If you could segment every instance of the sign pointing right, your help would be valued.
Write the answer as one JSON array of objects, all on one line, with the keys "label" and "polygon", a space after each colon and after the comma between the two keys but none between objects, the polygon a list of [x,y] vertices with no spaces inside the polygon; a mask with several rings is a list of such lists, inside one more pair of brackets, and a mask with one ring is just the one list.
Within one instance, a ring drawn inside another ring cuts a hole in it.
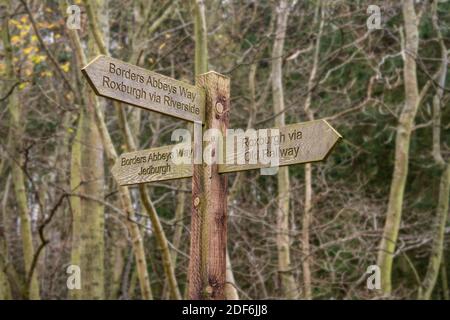
[{"label": "sign pointing right", "polygon": [[[324,160],[337,142],[342,136],[324,119],[306,122],[293,124],[278,128],[272,128],[279,130],[279,136],[268,133],[269,139],[261,138],[260,129],[257,137],[246,136],[242,141],[243,147],[240,153],[235,143],[234,153],[226,149],[224,164],[219,165],[219,172],[222,173],[264,168],[271,167],[270,163],[261,161],[260,149],[265,148],[269,154],[268,157],[278,157],[279,162],[277,166],[283,166],[304,163],[315,162]],[[246,163],[238,163],[238,158],[244,159]],[[274,145],[269,147],[268,141]]]}]

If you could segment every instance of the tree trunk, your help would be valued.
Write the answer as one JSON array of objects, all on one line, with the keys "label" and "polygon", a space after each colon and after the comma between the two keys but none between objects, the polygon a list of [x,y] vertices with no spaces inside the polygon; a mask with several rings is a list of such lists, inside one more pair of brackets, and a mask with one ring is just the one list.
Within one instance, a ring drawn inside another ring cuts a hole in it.
[{"label": "tree trunk", "polygon": [[6,271],[6,265],[8,262],[8,253],[7,242],[6,229],[8,225],[7,221],[6,212],[6,202],[8,198],[10,190],[11,184],[11,177],[9,174],[6,180],[5,186],[1,201],[0,224],[0,300],[7,300],[12,299],[11,287],[9,281]]},{"label": "tree trunk", "polygon": [[[288,167],[280,167],[278,173],[278,195],[276,215],[277,219],[277,237],[278,259],[278,269],[281,279],[282,289],[286,298],[291,299],[297,299],[299,294],[296,282],[292,272],[290,253],[289,218],[290,185],[289,172]],[[272,54],[272,89],[274,113],[278,116],[274,119],[276,127],[280,127],[285,125],[284,100],[282,77],[282,60],[284,41],[286,34],[286,28],[289,11],[287,0],[280,0],[275,10],[277,18],[274,44]]]},{"label": "tree trunk", "polygon": [[[73,195],[70,199],[72,218],[72,241],[71,260],[71,264],[78,266],[81,266],[81,198]],[[70,186],[71,190],[78,190],[81,183],[81,126],[85,112],[81,112],[75,137],[72,144],[70,174]],[[70,299],[81,299],[82,295],[81,290],[72,290],[70,293]]]},{"label": "tree trunk", "polygon": [[437,1],[433,5],[433,12],[432,21],[437,34],[441,48],[441,58],[442,60],[440,68],[439,86],[437,87],[435,96],[433,98],[433,149],[432,154],[437,166],[442,168],[442,174],[440,182],[439,195],[434,227],[432,234],[434,235],[432,247],[426,274],[422,283],[420,298],[426,300],[430,299],[437,280],[439,275],[439,270],[442,264],[444,250],[445,230],[448,214],[450,190],[450,162],[446,165],[441,153],[440,142],[441,110],[441,102],[443,97],[446,79],[448,63],[447,50],[438,24],[437,5]]},{"label": "tree trunk", "polygon": [[403,13],[406,37],[403,53],[404,63],[405,103],[400,116],[399,122],[397,126],[394,169],[393,176],[391,183],[390,192],[383,234],[378,253],[378,265],[381,271],[381,290],[386,295],[390,295],[392,290],[391,280],[393,259],[395,251],[401,219],[405,185],[408,173],[409,151],[411,134],[419,103],[419,96],[416,72],[416,60],[417,55],[419,38],[418,29],[418,23],[414,6],[414,0],[403,0]]},{"label": "tree trunk", "polygon": [[6,272],[4,272],[4,271],[6,267],[3,257],[6,256],[6,244],[4,240],[4,238],[0,238],[0,301],[3,300],[8,300],[12,299],[11,290]]},{"label": "tree trunk", "polygon": [[[178,192],[176,199],[176,205],[174,219],[175,228],[172,240],[173,249],[171,251],[172,264],[174,269],[176,268],[177,259],[178,255],[178,249],[180,248],[183,231],[184,224],[184,215],[186,200],[186,194],[184,190],[188,189],[187,188],[187,179],[182,179],[179,184],[180,190]],[[167,289],[168,287],[168,279],[166,279],[164,283],[163,297],[166,299],[168,298],[168,293]]]},{"label": "tree trunk", "polygon": [[447,217],[449,212],[450,181],[450,163],[446,165],[446,166],[443,172],[440,183],[438,204],[434,230],[433,235],[434,235],[430,258],[425,277],[422,283],[422,288],[420,298],[426,300],[430,299],[438,277],[444,249],[445,229],[447,221]]},{"label": "tree trunk", "polygon": [[[23,138],[25,125],[23,121],[24,117],[18,95],[18,91],[14,90],[10,95],[8,99],[8,108],[10,116],[10,132],[11,136],[10,145],[10,155],[13,161],[11,161],[12,177],[15,198],[20,220],[20,231],[22,240],[25,274],[28,274],[32,265],[34,254],[34,250],[30,217],[27,199],[27,193],[24,174],[22,167],[24,163],[23,150]],[[3,18],[2,37],[5,55],[5,74],[8,79],[16,79],[13,60],[13,52],[10,40],[9,29],[8,23],[9,19]],[[37,266],[36,265],[30,284],[30,288],[24,288],[26,297],[34,300],[40,298],[38,276]]]},{"label": "tree trunk", "polygon": [[[78,264],[81,271],[81,290],[73,290],[72,298],[83,299],[104,299],[104,208],[101,202],[80,196],[79,203],[79,210],[73,211],[73,239],[73,257],[72,264]],[[104,172],[103,149],[99,132],[95,122],[95,110],[96,98],[92,92],[83,87],[83,101],[78,125],[76,141],[72,152],[74,162],[72,167],[74,170],[71,174],[72,184],[72,192],[95,197],[103,201]],[[89,49],[95,54],[93,38],[90,34]]]},{"label": "tree trunk", "polygon": [[[104,299],[105,295],[104,280],[104,208],[101,203],[84,197],[80,197],[79,204],[73,212],[73,227],[72,264],[78,264],[81,271],[81,290],[73,290],[71,297],[78,299]],[[103,201],[104,172],[103,167],[103,146],[98,128],[95,121],[95,109],[98,102],[92,91],[83,85],[83,95],[80,118],[78,124],[76,141],[72,152],[74,162],[72,167],[74,170],[71,174],[72,184],[71,182],[72,192],[89,195],[93,195]],[[95,45],[92,33],[87,46],[92,57],[96,54]],[[102,4],[98,1],[95,5]]]},{"label": "tree trunk", "polygon": [[[305,166],[305,192],[304,213],[302,221],[302,249],[303,259],[302,268],[303,272],[304,292],[303,294],[305,299],[312,299],[312,282],[311,267],[312,259],[310,247],[310,228],[312,217],[312,196],[313,192],[312,185],[312,165],[308,162]],[[321,39],[324,25],[323,12],[320,0],[316,8],[316,17],[320,16],[319,21],[319,30],[317,36],[311,71],[308,82],[307,95],[305,102],[304,109],[309,121],[314,120],[314,114],[311,108],[312,96],[312,92],[314,88],[318,70]]]},{"label": "tree trunk", "polygon": [[226,300],[239,300],[239,296],[236,287],[234,275],[229,254],[229,252],[227,249],[226,256],[226,279],[225,292]]},{"label": "tree trunk", "polygon": [[450,300],[449,286],[447,272],[446,266],[447,268],[445,256],[445,250],[443,253],[441,265],[441,272],[440,270],[442,289],[443,295],[443,299],[446,300]]},{"label": "tree trunk", "polygon": [[[74,298],[87,299],[104,299],[104,267],[103,263],[104,255],[104,215],[103,206],[100,202],[82,197],[79,198],[79,210],[73,211],[73,222],[74,226],[73,233],[74,240],[73,249],[73,259],[72,264],[78,264],[81,270],[81,278],[82,290],[74,290]],[[73,152],[74,166],[80,165],[71,175],[73,180],[72,187],[75,187],[74,192],[93,196],[99,199],[103,200],[103,151],[97,128],[94,121],[94,116],[92,111],[82,110],[79,121],[78,127],[79,146],[75,145]],[[79,186],[75,185],[79,180]]]}]

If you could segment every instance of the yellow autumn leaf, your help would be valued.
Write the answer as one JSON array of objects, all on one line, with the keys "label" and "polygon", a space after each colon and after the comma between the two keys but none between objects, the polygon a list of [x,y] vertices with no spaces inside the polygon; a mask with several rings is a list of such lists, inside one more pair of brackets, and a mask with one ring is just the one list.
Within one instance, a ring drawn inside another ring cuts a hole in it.
[{"label": "yellow autumn leaf", "polygon": [[38,39],[36,35],[32,35],[31,37],[31,41],[34,42],[36,42]]},{"label": "yellow autumn leaf", "polygon": [[19,23],[18,21],[14,19],[10,19],[9,21],[12,25],[16,26],[20,24]]},{"label": "yellow autumn leaf", "polygon": [[166,45],[166,43],[162,43],[159,47],[159,50],[162,50]]},{"label": "yellow autumn leaf", "polygon": [[27,24],[27,16],[22,16],[20,20],[21,22],[25,24],[26,22]]},{"label": "yellow autumn leaf", "polygon": [[20,33],[20,37],[22,37],[22,38],[26,36],[28,33],[28,29],[26,29],[18,28],[21,29]]},{"label": "yellow autumn leaf", "polygon": [[55,39],[57,39],[61,38],[61,35],[60,34],[56,34],[55,37]]},{"label": "yellow autumn leaf", "polygon": [[50,77],[54,74],[50,71],[45,71],[40,74],[44,77]]},{"label": "yellow autumn leaf", "polygon": [[46,60],[46,56],[44,55],[33,55],[31,59],[34,64],[37,64],[41,63],[41,62]]},{"label": "yellow autumn leaf", "polygon": [[35,47],[30,47],[32,46],[25,48],[23,51],[25,55],[28,55],[34,51]]},{"label": "yellow autumn leaf", "polygon": [[69,70],[69,62],[67,62],[61,65],[61,69],[65,72],[68,72]]},{"label": "yellow autumn leaf", "polygon": [[25,89],[28,85],[28,83],[24,82],[20,84],[19,84],[18,88],[20,89],[18,90],[22,90]]},{"label": "yellow autumn leaf", "polygon": [[21,29],[21,33],[26,33],[26,32],[28,28],[28,27],[27,25],[19,24],[16,26],[20,31]]},{"label": "yellow autumn leaf", "polygon": [[20,41],[21,40],[19,36],[15,35],[11,37],[11,44],[14,45],[18,44]]}]

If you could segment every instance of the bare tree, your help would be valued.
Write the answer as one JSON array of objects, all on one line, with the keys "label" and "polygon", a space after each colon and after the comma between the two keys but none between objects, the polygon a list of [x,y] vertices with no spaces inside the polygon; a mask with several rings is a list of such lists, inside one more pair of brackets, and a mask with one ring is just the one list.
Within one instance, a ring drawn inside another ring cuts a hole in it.
[{"label": "bare tree", "polygon": [[[288,167],[281,167],[278,172],[278,194],[276,215],[277,221],[278,271],[280,275],[283,291],[286,297],[290,299],[296,299],[299,295],[297,284],[293,275],[291,262],[290,251],[291,240],[289,234],[289,216],[290,186],[289,171]],[[277,127],[281,127],[285,125],[285,106],[283,88],[283,74],[282,70],[283,56],[283,51],[286,34],[286,29],[289,12],[289,3],[285,0],[281,0],[274,8],[274,14],[277,18],[275,33],[275,38],[272,53],[272,83],[273,105],[274,112],[276,116],[275,123]]]}]

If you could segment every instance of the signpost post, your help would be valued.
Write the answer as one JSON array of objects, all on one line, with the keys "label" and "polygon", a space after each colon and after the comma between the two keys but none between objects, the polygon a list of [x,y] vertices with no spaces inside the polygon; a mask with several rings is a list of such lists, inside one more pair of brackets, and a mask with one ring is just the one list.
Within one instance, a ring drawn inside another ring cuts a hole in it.
[{"label": "signpost post", "polygon": [[[205,155],[203,149],[207,150],[204,142],[202,148],[194,148],[194,152],[201,151],[203,155],[213,160],[209,163],[204,161],[200,164],[193,164],[192,195],[191,238],[189,273],[189,298],[194,299],[214,299],[221,300],[225,299],[226,269],[227,219],[227,176],[219,174],[218,154],[223,150],[217,150],[217,146],[207,149],[209,153]],[[224,136],[228,127],[230,102],[230,79],[215,72],[208,72],[197,77],[197,84],[206,91],[205,119],[204,130],[215,130]],[[200,141],[194,141],[195,145]]]},{"label": "signpost post", "polygon": [[[227,138],[230,110],[230,79],[215,72],[209,72],[198,77],[196,86],[191,85],[106,56],[99,56],[82,69],[83,73],[96,94],[138,107],[193,122],[197,129],[202,123],[205,134],[211,130],[221,136],[222,144],[208,143],[194,133],[194,146],[170,145],[122,154],[112,169],[112,174],[119,185],[130,185],[157,181],[192,177],[192,197],[191,240],[189,270],[189,299],[225,299],[227,224],[227,173],[245,170],[268,168],[274,164],[261,161],[261,157],[277,158],[277,167],[324,160],[341,136],[326,120],[318,120],[293,124],[276,129],[276,133],[263,136],[260,130],[252,135],[243,132],[243,138],[228,145],[223,140]],[[176,155],[178,162],[173,161]]]}]

